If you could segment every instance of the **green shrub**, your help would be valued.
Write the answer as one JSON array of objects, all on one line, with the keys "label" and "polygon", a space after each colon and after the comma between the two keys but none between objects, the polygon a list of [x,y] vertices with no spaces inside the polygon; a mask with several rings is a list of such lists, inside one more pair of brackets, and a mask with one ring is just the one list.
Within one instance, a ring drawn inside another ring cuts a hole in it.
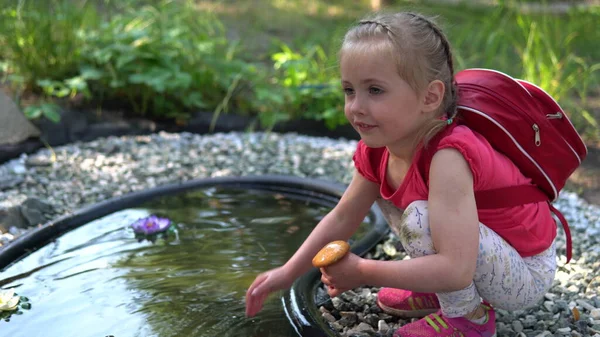
[{"label": "green shrub", "polygon": [[[296,13],[306,7],[303,2],[289,2],[301,5],[288,13],[271,2],[261,3],[261,9],[242,14],[227,26],[243,30],[230,35],[215,14],[198,9],[198,2],[190,0],[97,0],[93,1],[53,0],[42,2],[30,0],[0,0],[0,70],[12,86],[43,95],[42,99],[26,111],[29,117],[56,118],[49,107],[54,98],[71,98],[82,96],[101,107],[110,103],[125,104],[135,113],[160,118],[186,119],[192,111],[201,109],[213,112],[213,126],[220,114],[232,112],[259,117],[260,124],[270,127],[278,122],[297,119],[321,120],[332,129],[347,122],[343,114],[344,97],[340,86],[335,44],[326,43],[339,38],[352,20],[341,15],[330,18],[325,6],[315,13]],[[600,134],[598,123],[587,98],[600,81],[600,50],[596,46],[600,33],[593,23],[600,21],[600,9],[576,9],[564,15],[519,12],[513,0],[506,0],[496,7],[470,7],[463,3],[457,6],[410,3],[411,9],[440,16],[455,50],[456,70],[474,67],[493,68],[540,85],[564,106],[579,131],[593,138]],[[253,21],[243,20],[248,15],[257,17],[260,34],[283,35],[293,47],[278,40],[270,46],[274,48],[265,62],[262,53],[248,54],[248,50],[264,49],[264,44],[249,34],[257,34]],[[274,22],[262,12],[277,7],[283,16]],[[278,28],[297,14],[303,18],[287,27]],[[254,5],[243,2],[235,5],[250,11]],[[239,42],[226,37],[238,34]],[[399,9],[406,10],[406,3],[402,2]],[[351,11],[353,20],[359,14]],[[318,45],[331,47],[327,50]]]},{"label": "green shrub", "polygon": [[163,116],[185,115],[189,112],[200,108],[215,109],[222,103],[224,97],[239,85],[239,79],[255,71],[254,67],[235,58],[237,45],[226,40],[224,29],[218,19],[208,13],[195,11],[189,2],[184,3],[164,1],[158,5],[139,8],[131,8],[124,13],[112,17],[110,21],[102,24],[98,30],[86,32],[84,38],[88,42],[84,51],[85,57],[80,75],[90,83],[92,91],[103,99],[118,100],[127,99],[136,113]]},{"label": "green shrub", "polygon": [[[285,106],[287,114],[279,116],[275,121],[286,119],[295,119],[299,118],[317,120],[322,120],[328,128],[332,129],[347,123],[343,110],[344,99],[338,71],[337,59],[328,55],[321,46],[312,46],[304,48],[302,52],[294,51],[288,46],[281,42],[279,52],[272,54],[274,65],[273,90],[279,93],[275,94]],[[268,95],[264,92],[262,98]]]},{"label": "green shrub", "polygon": [[37,80],[62,80],[75,76],[82,61],[82,52],[86,42],[80,38],[83,31],[94,28],[99,23],[99,18],[95,8],[86,1],[49,0],[45,1],[23,0],[19,1],[9,0],[0,0],[1,7],[0,14],[0,52],[6,64],[6,72],[12,74],[9,79],[22,85],[25,90],[33,90],[38,89]]},{"label": "green shrub", "polygon": [[0,43],[6,71],[11,84],[43,94],[47,97],[73,97],[79,94],[91,99],[101,106],[108,102],[129,105],[134,113],[159,117],[175,117],[185,119],[193,111],[199,109],[214,110],[217,114],[232,107],[249,106],[248,82],[258,71],[256,67],[237,58],[238,44],[227,40],[223,26],[218,19],[209,13],[197,11],[192,1],[154,1],[152,5],[130,5],[135,2],[119,4],[119,13],[101,20],[95,7],[86,2],[75,2],[68,0],[52,0],[41,6],[34,5],[32,1],[20,1],[16,7],[14,2],[1,12],[4,19],[0,28]]}]

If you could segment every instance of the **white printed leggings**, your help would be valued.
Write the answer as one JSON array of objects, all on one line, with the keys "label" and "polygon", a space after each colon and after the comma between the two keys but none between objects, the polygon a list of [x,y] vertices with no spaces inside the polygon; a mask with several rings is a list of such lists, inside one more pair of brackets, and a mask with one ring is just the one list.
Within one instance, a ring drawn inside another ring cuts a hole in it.
[{"label": "white printed leggings", "polygon": [[[537,304],[552,285],[557,267],[555,243],[549,248],[540,254],[529,257],[521,257],[515,249],[491,229],[480,223],[479,228],[479,251],[474,279],[468,287],[457,291],[436,294],[439,300],[442,311],[447,317],[458,317],[463,316],[472,311],[484,300],[496,308],[508,310],[519,310]],[[410,204],[405,211],[397,221],[391,221],[389,212],[392,207],[399,211],[396,207],[385,201],[386,205],[382,208],[391,226],[398,236],[407,253],[413,258],[428,255],[435,254],[429,225],[427,201],[416,201]]]}]

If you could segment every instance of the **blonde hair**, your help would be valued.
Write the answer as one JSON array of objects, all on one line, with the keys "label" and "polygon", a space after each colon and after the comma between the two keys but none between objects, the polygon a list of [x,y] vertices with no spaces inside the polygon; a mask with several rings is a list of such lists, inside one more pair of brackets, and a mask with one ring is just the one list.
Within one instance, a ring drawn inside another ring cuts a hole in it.
[{"label": "blonde hair", "polygon": [[[421,141],[426,144],[449,123],[439,118],[445,113],[447,118],[455,118],[456,113],[457,91],[455,82],[452,56],[450,44],[440,27],[431,19],[412,12],[402,12],[391,14],[379,14],[374,17],[364,19],[346,33],[340,51],[340,58],[345,52],[350,50],[364,53],[373,48],[377,48],[377,52],[389,52],[396,64],[398,73],[417,93],[421,93],[432,80],[441,80],[445,86],[445,91],[443,101],[435,118],[426,123],[417,136],[417,143]],[[372,42],[370,45],[364,42]]]}]

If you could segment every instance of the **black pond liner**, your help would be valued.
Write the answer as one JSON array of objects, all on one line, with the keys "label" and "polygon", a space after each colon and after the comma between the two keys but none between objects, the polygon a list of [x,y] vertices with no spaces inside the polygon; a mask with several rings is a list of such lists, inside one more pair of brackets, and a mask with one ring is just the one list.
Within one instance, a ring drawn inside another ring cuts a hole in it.
[{"label": "black pond liner", "polygon": [[[161,186],[109,199],[81,209],[52,221],[21,236],[0,251],[0,273],[9,266],[69,231],[97,219],[112,213],[139,205],[156,197],[181,193],[195,189],[219,186],[237,188],[253,189],[278,193],[321,204],[336,205],[343,193],[345,186],[327,181],[290,176],[270,175],[261,176],[227,177],[201,179]],[[321,317],[315,302],[316,289],[320,284],[320,271],[314,268],[298,279],[284,295],[282,301],[286,315],[300,337],[336,336],[336,334]],[[378,207],[374,204],[368,217],[372,228],[362,237],[351,243],[351,251],[360,256],[365,254],[386,236],[389,229]]]}]

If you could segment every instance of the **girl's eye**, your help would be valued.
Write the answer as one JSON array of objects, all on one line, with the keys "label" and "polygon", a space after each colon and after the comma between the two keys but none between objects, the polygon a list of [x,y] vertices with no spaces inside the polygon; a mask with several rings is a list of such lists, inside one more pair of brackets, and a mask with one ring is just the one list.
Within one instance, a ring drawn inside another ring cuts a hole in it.
[{"label": "girl's eye", "polygon": [[379,88],[375,87],[370,87],[369,89],[369,93],[374,95],[378,95],[383,93],[383,90]]},{"label": "girl's eye", "polygon": [[354,90],[350,88],[344,88],[343,90],[346,96],[347,95],[352,95],[354,92]]}]

